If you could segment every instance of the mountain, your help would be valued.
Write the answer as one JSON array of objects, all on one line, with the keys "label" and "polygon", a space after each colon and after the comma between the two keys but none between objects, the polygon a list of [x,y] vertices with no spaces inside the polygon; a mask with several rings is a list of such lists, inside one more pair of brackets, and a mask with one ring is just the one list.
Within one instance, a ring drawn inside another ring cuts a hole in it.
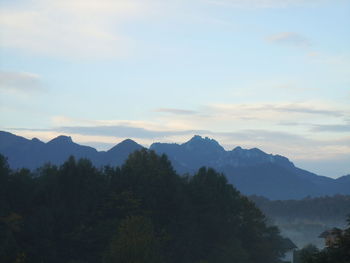
[{"label": "mountain", "polygon": [[169,158],[171,160],[174,167],[179,173],[192,173],[198,170],[201,166],[213,167],[213,168],[217,166],[215,160],[220,158],[225,152],[224,148],[218,144],[215,140],[207,138],[203,138],[197,135],[195,135],[192,139],[187,142],[180,145],[179,144],[159,143],[155,143],[150,146],[150,149],[155,151],[156,153],[161,154],[165,153]]},{"label": "mountain", "polygon": [[197,135],[195,135],[192,139],[187,142],[180,145],[178,144],[155,143],[151,145],[150,149],[160,154],[167,154],[177,170],[183,170],[186,172],[192,172],[198,170],[200,167],[205,166],[212,167],[219,170],[226,170],[226,168],[239,167],[247,167],[256,166],[261,164],[272,163],[287,167],[294,167],[294,165],[286,158],[282,156],[267,154],[256,148],[247,150],[240,147],[237,147],[231,151],[227,151],[216,141],[207,137],[203,138]]},{"label": "mountain", "polygon": [[144,147],[138,144],[134,141],[130,139],[126,139],[112,148],[106,152],[100,152],[100,154],[97,162],[100,166],[103,165],[109,165],[118,166],[122,165],[129,155],[131,153],[137,150],[144,148]]},{"label": "mountain", "polygon": [[56,165],[60,165],[72,155],[78,158],[88,158],[98,167],[106,165],[111,165],[113,166],[120,165],[127,159],[128,155],[136,150],[143,148],[144,147],[131,140],[126,140],[118,144],[108,151],[103,151],[99,152],[94,148],[77,144],[72,141],[71,137],[65,136],[59,136],[46,143],[43,142],[35,138],[31,140],[6,132],[0,130],[0,153],[6,156],[9,164],[12,169],[24,168],[35,169],[49,162]]},{"label": "mountain", "polygon": [[237,147],[230,151],[224,150],[215,140],[198,136],[194,136],[190,141],[182,144],[174,144],[156,143],[152,144],[150,148],[159,154],[166,154],[172,162],[174,167],[178,172],[185,173],[192,173],[202,166],[212,167],[218,171],[223,172],[226,176],[229,182],[236,186],[243,193],[249,195],[259,195],[267,197],[273,200],[278,199],[299,199],[308,196],[316,196],[340,194],[350,194],[350,176],[334,179],[327,177],[317,175],[294,166],[295,165],[284,156],[268,154],[256,148],[250,149],[244,149]]},{"label": "mountain", "polygon": [[[318,196],[340,194],[350,194],[350,175],[335,179],[317,175],[294,166],[292,162],[284,156],[268,154],[256,148],[248,149],[237,147],[227,152],[216,140],[196,135],[191,139],[183,144],[157,143],[152,144],[149,148],[159,154],[166,154],[172,163],[176,171],[181,174],[187,173],[192,174],[203,166],[211,167],[225,174],[229,182],[236,186],[243,194],[252,195],[261,195],[273,200],[280,199],[299,199],[309,196]],[[98,151],[91,147],[75,144],[69,136],[59,136],[46,143],[35,138],[31,140],[6,132],[0,131],[0,153],[7,157],[10,167],[14,169],[23,168],[35,169],[48,162],[58,165],[62,163],[72,154],[77,158],[88,158],[98,167],[106,165],[119,166],[125,161],[129,154],[144,147],[129,139],[125,140],[107,151]]]}]

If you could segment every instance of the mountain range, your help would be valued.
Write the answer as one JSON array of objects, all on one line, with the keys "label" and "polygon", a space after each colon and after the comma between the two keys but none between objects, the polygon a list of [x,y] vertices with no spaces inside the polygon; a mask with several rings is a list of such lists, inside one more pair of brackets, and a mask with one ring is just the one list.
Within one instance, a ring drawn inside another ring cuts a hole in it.
[{"label": "mountain range", "polygon": [[[238,190],[247,195],[260,195],[273,200],[300,199],[308,196],[312,197],[339,194],[350,194],[350,174],[336,179],[317,175],[294,166],[294,164],[284,156],[268,154],[257,148],[249,149],[244,149],[237,147],[229,151],[225,150],[218,142],[212,139],[196,135],[191,139],[183,144],[167,143],[154,143],[148,148],[159,154],[166,154],[172,163],[175,170],[180,174],[192,174],[203,166],[211,167],[225,174],[229,182],[233,184]],[[144,147],[129,139],[123,141],[107,151],[98,151],[94,148],[77,144],[72,141],[71,137],[65,136],[59,136],[46,143],[34,138],[30,140],[4,131],[0,131],[0,153],[7,157],[9,165],[13,169],[25,168],[35,169],[48,162],[58,165],[62,164],[71,154],[77,158],[89,158],[95,166],[100,167],[105,165],[120,166],[127,158],[129,154]]]}]

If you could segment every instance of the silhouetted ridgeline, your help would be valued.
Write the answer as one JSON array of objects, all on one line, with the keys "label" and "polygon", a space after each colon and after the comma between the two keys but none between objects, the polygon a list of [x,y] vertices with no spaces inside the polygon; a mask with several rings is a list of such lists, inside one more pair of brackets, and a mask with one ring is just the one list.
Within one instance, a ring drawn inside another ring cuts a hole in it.
[{"label": "silhouetted ridgeline", "polygon": [[[193,174],[202,166],[211,167],[225,174],[229,182],[244,194],[264,196],[273,200],[300,199],[310,196],[314,197],[319,196],[341,194],[350,194],[350,175],[335,179],[317,175],[298,168],[284,156],[268,154],[256,148],[250,149],[244,149],[237,147],[228,152],[214,140],[195,136],[186,143],[180,144],[154,143],[150,148],[159,154],[166,153],[175,170],[180,174],[188,173]],[[97,168],[104,165],[121,166],[131,152],[144,148],[132,140],[126,140],[107,151],[98,152],[93,148],[76,144],[68,136],[60,136],[46,143],[36,139],[29,140],[6,132],[0,132],[0,153],[7,157],[11,168],[15,169],[24,167],[31,169],[37,168],[48,162],[60,166],[71,154],[77,158],[89,158]]]},{"label": "silhouetted ridgeline", "polygon": [[288,248],[286,240],[281,237],[276,227],[270,227],[265,224],[265,217],[254,204],[228,184],[224,176],[211,169],[202,168],[192,177],[181,177],[176,174],[166,156],[158,156],[154,152],[143,149],[132,154],[121,168],[106,167],[102,170],[96,169],[89,160],[83,159],[77,161],[72,157],[60,166],[45,165],[33,173],[25,169],[12,171],[8,168],[5,157],[0,156],[0,262],[21,262],[36,263],[40,262],[61,263],[83,262],[88,263],[124,262],[131,263],[141,262],[164,263],[168,262],[185,263],[203,262],[280,263],[279,259]]}]

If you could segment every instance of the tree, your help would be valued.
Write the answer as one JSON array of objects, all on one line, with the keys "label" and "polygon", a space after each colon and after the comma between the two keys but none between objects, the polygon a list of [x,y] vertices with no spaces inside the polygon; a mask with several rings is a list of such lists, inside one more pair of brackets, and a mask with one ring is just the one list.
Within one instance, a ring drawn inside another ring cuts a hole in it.
[{"label": "tree", "polygon": [[141,216],[130,216],[123,220],[120,224],[118,231],[112,241],[109,250],[106,255],[105,262],[112,263],[137,263],[148,262],[157,263],[163,262],[160,249],[160,243],[159,239],[156,235],[152,222],[148,218]]},{"label": "tree", "polygon": [[309,244],[296,253],[295,259],[295,263],[316,263],[318,252],[319,254],[319,249],[315,246],[311,244]]},{"label": "tree", "polygon": [[349,263],[350,261],[350,215],[347,220],[348,222],[348,227],[343,232],[339,232],[335,243],[328,247],[327,247],[320,251],[311,246],[307,247],[303,249],[299,252],[299,258],[301,263]]},{"label": "tree", "polygon": [[210,263],[277,263],[284,251],[278,229],[266,225],[266,219],[259,209],[231,185],[227,183],[225,176],[209,168],[202,168],[193,176],[180,177],[176,173],[165,155],[159,156],[152,151],[143,149],[132,154],[121,168],[106,167],[98,170],[86,159],[76,160],[72,157],[59,167],[47,164],[33,173],[27,170],[11,171],[6,163],[6,159],[0,156],[0,262],[19,262],[34,263],[38,262],[65,263],[81,262],[88,263],[146,263],[150,262],[185,263],[201,262]]}]

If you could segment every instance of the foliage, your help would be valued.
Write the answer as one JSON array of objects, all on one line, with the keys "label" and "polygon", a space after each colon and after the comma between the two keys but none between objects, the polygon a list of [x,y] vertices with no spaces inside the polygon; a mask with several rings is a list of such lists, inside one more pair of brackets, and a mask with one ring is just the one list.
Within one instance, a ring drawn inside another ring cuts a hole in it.
[{"label": "foliage", "polygon": [[251,196],[249,197],[264,213],[272,218],[287,218],[291,221],[302,219],[311,221],[330,222],[345,222],[344,220],[350,211],[350,195],[336,195],[334,196],[327,196],[312,198],[306,198],[299,200],[272,200],[259,196]]},{"label": "foliage", "polygon": [[298,263],[340,263],[350,263],[350,215],[348,218],[348,228],[343,231],[338,233],[334,243],[331,244],[320,251],[317,248],[310,246],[303,248],[298,254]]},{"label": "foliage", "polygon": [[163,262],[161,257],[160,242],[159,238],[156,236],[152,222],[148,218],[140,216],[129,216],[120,223],[118,231],[112,241],[109,249],[106,254],[106,258],[105,262],[131,263],[148,262]]},{"label": "foliage", "polygon": [[311,244],[309,244],[300,250],[295,253],[295,263],[299,263],[308,262],[312,263],[315,262],[318,252],[319,254],[319,249],[315,246]]},{"label": "foliage", "polygon": [[350,196],[344,195],[336,195],[334,196],[326,196],[314,198],[307,198],[300,200],[268,200],[267,198],[256,196],[250,196],[249,199],[253,201],[259,209],[261,209],[263,212],[274,225],[278,226],[282,233],[292,239],[295,244],[300,248],[312,243],[319,248],[322,248],[324,244],[323,240],[319,237],[320,233],[332,228],[335,227],[342,229],[346,227],[346,218],[350,211]]},{"label": "foliage", "polygon": [[218,173],[212,169],[202,168],[193,176],[181,177],[177,175],[165,155],[159,156],[153,152],[144,149],[131,154],[122,167],[97,169],[86,159],[76,160],[72,157],[59,167],[48,164],[34,172],[27,170],[10,171],[4,157],[0,156],[0,262],[86,263],[161,262],[167,263],[178,262],[189,263],[196,262],[277,263],[286,249],[277,228],[267,226],[265,217],[256,206],[228,183],[224,175]]}]

